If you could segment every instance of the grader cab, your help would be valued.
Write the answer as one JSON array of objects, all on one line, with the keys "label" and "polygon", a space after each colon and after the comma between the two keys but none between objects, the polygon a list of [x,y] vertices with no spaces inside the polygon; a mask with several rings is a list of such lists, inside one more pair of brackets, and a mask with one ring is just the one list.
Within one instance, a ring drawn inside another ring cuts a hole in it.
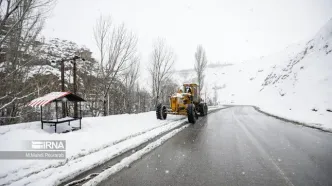
[{"label": "grader cab", "polygon": [[167,114],[182,115],[186,115],[188,118],[189,123],[190,123],[194,124],[198,118],[198,116],[203,116],[207,115],[208,109],[207,104],[203,102],[203,101],[200,97],[198,85],[196,84],[183,84],[183,87],[177,93],[173,94],[170,98],[170,104],[168,107],[164,105],[160,104],[157,105],[156,112],[157,119],[163,120],[167,118]]}]

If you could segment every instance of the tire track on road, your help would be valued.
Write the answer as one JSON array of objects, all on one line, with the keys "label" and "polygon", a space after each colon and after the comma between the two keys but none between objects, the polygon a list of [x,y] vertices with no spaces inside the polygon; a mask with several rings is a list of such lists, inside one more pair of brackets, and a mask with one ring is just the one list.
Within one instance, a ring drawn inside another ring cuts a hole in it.
[{"label": "tire track on road", "polygon": [[235,115],[233,109],[232,114],[232,115],[237,124],[238,124],[245,133],[248,138],[252,143],[259,151],[263,156],[264,157],[266,157],[269,161],[270,159],[271,164],[272,164],[288,186],[294,186],[290,179],[287,177],[283,170],[279,167],[275,161],[264,149],[260,144],[258,140],[248,131],[246,127]]}]

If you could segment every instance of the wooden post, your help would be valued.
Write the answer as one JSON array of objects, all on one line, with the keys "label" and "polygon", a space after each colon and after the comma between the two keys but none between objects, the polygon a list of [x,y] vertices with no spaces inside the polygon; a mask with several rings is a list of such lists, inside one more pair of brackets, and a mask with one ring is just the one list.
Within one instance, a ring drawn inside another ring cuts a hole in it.
[{"label": "wooden post", "polygon": [[65,117],[69,116],[68,115],[68,100],[65,104],[65,109],[66,113],[65,111]]},{"label": "wooden post", "polygon": [[58,123],[58,103],[59,102],[55,101],[56,105],[56,120]]},{"label": "wooden post", "polygon": [[40,117],[41,121],[41,129],[43,129],[43,125],[42,112],[42,106],[40,107],[41,109],[41,113]]},{"label": "wooden post", "polygon": [[82,105],[82,102],[80,102],[80,118],[82,118],[82,107],[81,109]]},{"label": "wooden post", "polygon": [[[62,59],[61,62],[61,91],[64,92],[65,92],[65,87],[64,83],[65,85],[64,74],[64,59]],[[66,109],[65,104],[66,103],[62,102],[62,116],[63,118],[66,117]]]},{"label": "wooden post", "polygon": [[[56,107],[56,122],[58,122],[58,103],[55,99]],[[57,123],[54,123],[55,127],[54,125],[55,129],[55,133],[56,133],[56,129]]]},{"label": "wooden post", "polygon": [[80,102],[80,120],[79,118],[80,126],[80,130],[81,128],[81,124],[82,114],[82,110],[81,106],[82,102]]},{"label": "wooden post", "polygon": [[[77,92],[77,80],[76,73],[77,69],[76,64],[76,59],[74,56],[73,63],[73,92],[76,96]],[[78,111],[77,102],[74,102],[74,118],[77,118],[78,116]]]}]

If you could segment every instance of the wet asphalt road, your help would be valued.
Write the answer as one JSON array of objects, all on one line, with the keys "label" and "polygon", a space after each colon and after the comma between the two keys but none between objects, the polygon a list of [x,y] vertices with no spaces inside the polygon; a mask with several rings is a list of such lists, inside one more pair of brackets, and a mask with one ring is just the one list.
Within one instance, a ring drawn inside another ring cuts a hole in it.
[{"label": "wet asphalt road", "polygon": [[145,185],[186,185],[190,186],[201,185],[323,185],[332,185],[332,134],[278,120],[260,113],[251,107],[233,107],[210,114],[200,120],[195,124],[185,129],[156,149],[126,169],[112,176],[100,185],[121,185],[126,186]]}]

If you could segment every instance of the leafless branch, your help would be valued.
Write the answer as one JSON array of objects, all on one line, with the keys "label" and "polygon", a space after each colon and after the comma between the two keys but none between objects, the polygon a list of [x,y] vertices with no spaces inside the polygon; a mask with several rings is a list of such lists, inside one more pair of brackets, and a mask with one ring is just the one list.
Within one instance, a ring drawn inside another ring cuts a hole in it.
[{"label": "leafless branch", "polygon": [[103,93],[104,115],[107,115],[106,108],[106,100],[113,83],[118,77],[122,73],[129,67],[131,63],[135,61],[137,53],[136,46],[137,48],[137,38],[134,34],[127,30],[124,24],[117,26],[115,25],[113,26],[109,17],[105,18],[101,16],[97,21],[96,25],[94,29],[94,36],[97,46],[99,50],[100,58],[100,69],[102,77],[101,87],[103,87]]},{"label": "leafless branch", "polygon": [[155,104],[157,104],[159,100],[160,93],[160,89],[164,80],[168,78],[171,74],[171,70],[173,66],[175,61],[175,57],[174,53],[171,48],[166,45],[165,40],[162,39],[158,39],[155,44],[151,56],[151,66],[149,69],[150,74],[152,79],[152,94],[155,100]]},{"label": "leafless branch", "polygon": [[207,66],[207,60],[205,51],[202,45],[198,45],[195,55],[195,70],[197,75],[197,79],[199,86],[200,93],[203,88],[204,84],[204,72]]}]

